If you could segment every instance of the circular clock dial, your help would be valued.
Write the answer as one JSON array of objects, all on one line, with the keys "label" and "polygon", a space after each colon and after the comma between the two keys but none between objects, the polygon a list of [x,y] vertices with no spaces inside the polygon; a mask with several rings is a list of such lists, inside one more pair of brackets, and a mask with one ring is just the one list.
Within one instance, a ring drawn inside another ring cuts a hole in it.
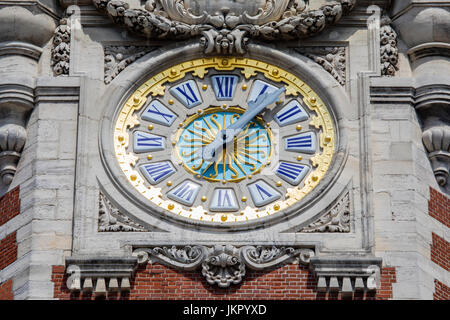
[{"label": "circular clock dial", "polygon": [[[278,67],[254,59],[216,57],[192,60],[176,65],[153,76],[134,92],[119,111],[114,130],[114,143],[116,156],[123,172],[131,184],[147,200],[148,206],[162,208],[167,214],[207,222],[234,223],[266,217],[299,206],[303,198],[317,186],[328,170],[334,153],[335,132],[331,116],[320,97],[304,82],[294,75]],[[226,144],[218,148],[214,161],[205,161],[202,151],[246,112],[261,95],[271,93],[284,86],[285,91],[276,102],[268,106],[259,114],[245,123]]]}]

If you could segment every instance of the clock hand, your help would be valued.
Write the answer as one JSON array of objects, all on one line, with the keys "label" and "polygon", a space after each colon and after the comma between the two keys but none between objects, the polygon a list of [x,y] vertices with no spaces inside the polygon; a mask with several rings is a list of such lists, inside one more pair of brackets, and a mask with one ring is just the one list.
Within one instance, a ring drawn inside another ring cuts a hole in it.
[{"label": "clock hand", "polygon": [[240,116],[238,120],[229,127],[227,129],[219,131],[215,139],[202,150],[202,156],[205,162],[214,162],[220,149],[224,146],[232,142],[233,140],[251,120],[268,106],[278,100],[281,93],[285,92],[285,88],[284,86],[271,93],[267,93],[258,97],[255,101],[250,101],[246,111]]}]

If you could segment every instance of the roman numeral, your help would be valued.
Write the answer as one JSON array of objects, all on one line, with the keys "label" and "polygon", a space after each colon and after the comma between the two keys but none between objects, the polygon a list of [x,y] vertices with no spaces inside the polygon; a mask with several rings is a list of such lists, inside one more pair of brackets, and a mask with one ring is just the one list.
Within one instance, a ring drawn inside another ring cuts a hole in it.
[{"label": "roman numeral", "polygon": [[301,134],[297,135],[287,138],[285,138],[285,149],[288,151],[296,151],[306,153],[314,153],[316,149],[316,138],[314,133],[312,132],[308,132]]},{"label": "roman numeral", "polygon": [[170,89],[170,93],[173,95],[182,103],[188,108],[194,107],[202,103],[198,89],[196,84],[194,80],[189,80],[175,86]]},{"label": "roman numeral", "polygon": [[307,166],[299,164],[285,162],[281,162],[278,167],[275,173],[284,180],[293,185],[298,185],[303,178],[304,178],[307,173],[309,169]]},{"label": "roman numeral", "polygon": [[217,188],[214,192],[212,201],[210,206],[210,210],[213,211],[235,211],[239,209],[233,189],[223,189]]},{"label": "roman numeral", "polygon": [[148,106],[141,116],[141,118],[145,120],[150,121],[161,124],[166,126],[170,126],[177,116],[173,113],[161,103],[157,100],[153,100]]},{"label": "roman numeral", "polygon": [[261,95],[267,93],[271,93],[278,89],[278,88],[270,84],[260,80],[256,80],[253,84],[251,91],[248,98],[248,102],[254,101]]},{"label": "roman numeral", "polygon": [[238,77],[233,75],[222,75],[218,76],[212,76],[213,87],[214,89],[217,100],[229,100],[233,99],[234,94],[236,86],[238,81]]},{"label": "roman numeral", "polygon": [[249,191],[253,201],[256,206],[262,206],[274,201],[280,198],[282,196],[276,190],[271,187],[265,182],[262,180],[259,181],[254,183],[248,186]]},{"label": "roman numeral", "polygon": [[200,185],[197,184],[187,180],[172,190],[168,193],[168,197],[176,201],[186,205],[192,205],[200,189]]},{"label": "roman numeral", "polygon": [[163,137],[143,132],[137,130],[134,134],[134,152],[140,153],[141,152],[155,151],[164,150],[165,148],[165,141]]},{"label": "roman numeral", "polygon": [[274,118],[277,123],[281,126],[283,126],[291,124],[297,122],[306,120],[308,117],[307,113],[305,112],[303,107],[302,107],[298,101],[294,100],[289,103],[282,109],[278,112]]},{"label": "roman numeral", "polygon": [[141,171],[151,184],[156,184],[165,179],[172,174],[176,172],[176,171],[169,161],[164,161],[162,162],[157,162],[149,164],[142,165],[140,168]]}]

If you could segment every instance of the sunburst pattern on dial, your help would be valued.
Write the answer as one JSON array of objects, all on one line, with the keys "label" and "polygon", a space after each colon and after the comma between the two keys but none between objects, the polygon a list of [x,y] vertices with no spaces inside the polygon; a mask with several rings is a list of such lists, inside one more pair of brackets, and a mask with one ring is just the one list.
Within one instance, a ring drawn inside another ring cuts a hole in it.
[{"label": "sunburst pattern on dial", "polygon": [[[114,132],[115,151],[120,167],[133,187],[148,201],[149,209],[153,206],[161,208],[168,214],[205,222],[228,223],[247,221],[269,216],[300,204],[302,199],[318,185],[328,170],[334,153],[335,143],[335,131],[332,118],[324,103],[312,89],[296,76],[278,67],[255,59],[214,57],[192,60],[176,65],[153,76],[136,90],[118,112]],[[217,149],[217,154],[213,161],[205,161],[202,151],[221,134],[242,117],[245,124],[227,143]],[[252,104],[259,97],[270,94],[283,87],[285,91],[276,102],[270,105],[261,113],[247,121],[245,115]]]},{"label": "sunburst pattern on dial", "polygon": [[188,172],[209,181],[236,182],[244,180],[247,176],[257,174],[267,162],[270,157],[271,149],[270,129],[263,128],[263,120],[259,117],[245,126],[242,132],[234,138],[233,144],[222,149],[216,162],[210,162],[204,161],[201,152],[204,147],[213,141],[222,129],[226,130],[230,125],[234,123],[245,110],[241,108],[232,107],[228,108],[224,112],[223,108],[211,107],[203,111],[199,112],[200,115],[193,116],[192,122],[188,123],[185,128],[181,129],[175,139],[177,142],[175,152],[180,158]]}]

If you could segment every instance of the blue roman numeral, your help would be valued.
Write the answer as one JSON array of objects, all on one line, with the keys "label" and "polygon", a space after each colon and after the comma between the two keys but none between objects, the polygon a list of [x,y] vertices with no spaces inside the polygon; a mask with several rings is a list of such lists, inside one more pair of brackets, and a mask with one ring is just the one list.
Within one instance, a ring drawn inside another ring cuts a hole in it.
[{"label": "blue roman numeral", "polygon": [[198,105],[202,103],[200,97],[196,83],[192,79],[182,83],[170,89],[171,94],[173,95],[182,103],[188,108],[191,108]]},{"label": "blue roman numeral", "polygon": [[198,184],[186,180],[184,182],[168,193],[168,197],[172,199],[187,205],[192,205],[199,191],[200,187]]},{"label": "blue roman numeral", "polygon": [[162,137],[146,137],[143,135],[138,133],[137,136],[137,142],[138,146],[144,146],[161,147],[162,145]]},{"label": "blue roman numeral", "polygon": [[164,139],[163,137],[147,133],[138,131],[137,130],[134,134],[134,151],[140,153],[138,152],[154,151],[163,150],[165,147]]},{"label": "blue roman numeral", "polygon": [[166,178],[175,172],[175,170],[171,164],[167,161],[163,161],[165,162],[159,162],[148,164],[141,166],[141,170],[148,179],[152,184],[156,184],[160,181]]},{"label": "blue roman numeral", "polygon": [[[189,83],[187,83],[180,86],[175,89],[182,94],[185,98],[186,100],[186,104],[189,105],[194,103],[198,101],[198,99]],[[186,89],[186,87],[188,89],[188,93]]]},{"label": "blue roman numeral", "polygon": [[296,105],[285,112],[279,115],[277,115],[278,120],[282,123],[287,119],[288,119],[297,114],[301,112],[301,111]]},{"label": "blue roman numeral", "polygon": [[265,205],[278,199],[281,197],[281,194],[279,193],[270,186],[265,182],[261,180],[257,182],[249,185],[248,188],[253,201],[256,206],[260,206]]},{"label": "blue roman numeral", "polygon": [[151,102],[145,111],[142,115],[142,119],[149,121],[155,122],[163,125],[170,126],[176,118],[175,114],[174,114],[162,104],[158,101],[156,100]]},{"label": "blue roman numeral", "polygon": [[219,191],[218,189],[218,201],[217,205],[220,207],[229,207],[232,205],[231,202],[230,195],[228,190],[224,190],[220,189]]},{"label": "blue roman numeral", "polygon": [[260,80],[256,80],[253,85],[251,91],[249,95],[248,102],[255,101],[256,101],[259,96],[266,93],[271,93],[278,89],[274,86],[270,84]]},{"label": "blue roman numeral", "polygon": [[258,184],[255,185],[255,186],[262,200],[266,200],[265,199],[264,195],[268,198],[272,197],[273,195],[269,192],[263,188]]},{"label": "blue roman numeral", "polygon": [[212,76],[213,86],[216,96],[217,100],[231,100],[233,97],[236,85],[237,85],[238,77],[233,75],[222,75],[220,76]]},{"label": "blue roman numeral", "polygon": [[308,133],[305,133],[294,136],[287,138],[285,138],[285,149],[289,151],[296,151],[308,153],[314,153],[316,148],[316,146],[315,148],[316,142],[314,133],[310,132],[306,132]]},{"label": "blue roman numeral", "polygon": [[293,185],[298,185],[303,178],[306,174],[309,169],[304,165],[292,163],[285,162],[281,162],[275,172],[276,174],[289,183]]},{"label": "blue roman numeral", "polygon": [[239,209],[239,207],[237,203],[234,191],[231,189],[219,189],[219,188],[214,190],[213,198],[210,205],[210,210],[213,211],[221,211],[228,212],[235,211]]},{"label": "blue roman numeral", "polygon": [[298,101],[294,100],[290,102],[289,102],[285,107],[278,112],[274,119],[275,119],[277,123],[281,126],[283,126],[297,122],[306,120],[309,116],[307,114],[299,103]]}]

